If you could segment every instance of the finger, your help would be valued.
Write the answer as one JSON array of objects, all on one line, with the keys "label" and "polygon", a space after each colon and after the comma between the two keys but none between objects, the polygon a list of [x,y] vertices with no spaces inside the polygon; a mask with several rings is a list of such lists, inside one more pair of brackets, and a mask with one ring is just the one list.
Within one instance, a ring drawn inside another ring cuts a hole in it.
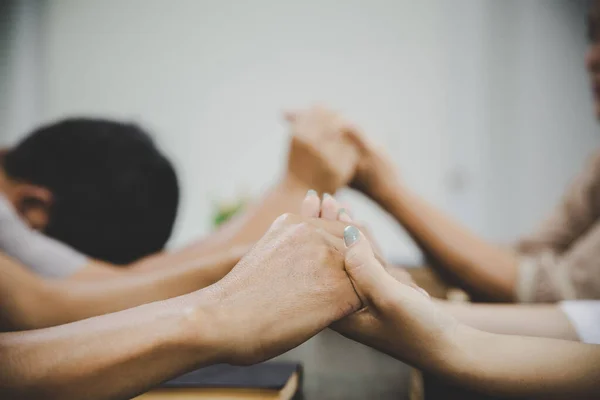
[{"label": "finger", "polygon": [[349,225],[344,229],[344,241],[347,248],[345,255],[345,268],[364,304],[373,302],[373,299],[390,291],[398,284],[385,270],[382,264],[376,259],[370,244],[364,235],[355,226]]},{"label": "finger", "polygon": [[341,239],[343,236],[345,225],[339,221],[334,221],[317,218],[309,218],[294,214],[286,213],[277,218],[269,230],[279,229],[280,227],[304,223],[308,223],[327,232],[332,235]]},{"label": "finger", "polygon": [[384,259],[383,256],[383,252],[381,248],[379,246],[371,230],[364,224],[358,224],[358,225],[361,230],[361,231],[370,242],[374,253],[375,253],[376,257],[382,260]]},{"label": "finger", "polygon": [[340,207],[344,208],[346,213],[352,218],[353,213],[352,211],[352,207],[350,203],[346,201],[338,201],[338,202],[340,205]]},{"label": "finger", "polygon": [[403,268],[395,266],[389,266],[385,269],[390,275],[398,281],[407,285],[417,287],[417,286],[414,282],[410,274]]},{"label": "finger", "polygon": [[353,221],[351,217],[348,213],[346,209],[347,208],[340,208],[338,211],[337,219],[342,222],[348,223],[352,223]]},{"label": "finger", "polygon": [[337,201],[329,194],[325,192],[321,206],[320,217],[327,220],[337,220],[338,212],[340,207]]},{"label": "finger", "polygon": [[344,137],[350,141],[360,152],[366,151],[372,148],[374,146],[370,142],[356,126],[352,125],[347,125],[344,129]]},{"label": "finger", "polygon": [[309,218],[318,218],[319,216],[321,203],[318,195],[316,191],[311,189],[307,193],[303,201],[301,208],[301,216]]},{"label": "finger", "polygon": [[377,330],[378,322],[368,308],[364,308],[333,323],[330,327],[348,338],[355,340],[359,338],[369,337],[369,333]]}]

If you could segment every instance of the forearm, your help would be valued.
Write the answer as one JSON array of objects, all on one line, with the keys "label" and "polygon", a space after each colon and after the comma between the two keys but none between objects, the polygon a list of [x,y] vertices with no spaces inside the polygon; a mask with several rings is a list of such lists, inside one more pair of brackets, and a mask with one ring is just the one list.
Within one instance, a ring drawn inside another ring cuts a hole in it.
[{"label": "forearm", "polygon": [[452,357],[455,361],[446,373],[446,377],[457,383],[485,393],[501,396],[511,396],[543,398],[570,398],[586,396],[597,396],[600,392],[600,371],[597,366],[600,361],[600,346],[583,344],[560,340],[501,335],[487,333],[462,326],[456,332],[456,346]]},{"label": "forearm", "polygon": [[65,305],[57,311],[67,317],[69,322],[97,315],[118,311],[150,302],[167,299],[189,293],[211,285],[226,275],[247,251],[247,247],[239,247],[228,251],[223,251],[216,255],[182,262],[178,265],[173,265],[145,272],[132,272],[124,271],[120,276],[94,281],[90,280],[83,282],[62,282],[58,281],[53,285],[57,294],[61,293]]},{"label": "forearm", "polygon": [[479,238],[462,226],[448,217],[414,193],[398,184],[386,189],[379,199],[383,207],[399,221],[423,250],[429,254],[452,274],[461,280],[466,286],[494,299],[508,301],[513,300],[517,276],[517,259],[513,253],[490,244]]},{"label": "forearm", "polygon": [[551,338],[578,341],[579,339],[576,332],[565,315],[558,306],[549,304],[537,305],[513,305],[454,303],[446,301],[436,301],[437,306],[464,324],[477,329],[491,333]]},{"label": "forearm", "polygon": [[121,312],[57,327],[22,333],[0,333],[0,359],[2,363],[0,370],[0,397],[7,399],[81,399],[102,399],[129,398],[152,386],[192,368],[216,361],[217,349],[212,344],[209,332],[210,321],[203,321],[203,300],[201,294],[193,294],[184,297],[147,305]]},{"label": "forearm", "polygon": [[33,275],[11,260],[4,259],[2,265],[3,278],[0,284],[0,299],[2,303],[0,318],[0,330],[22,330],[35,329],[53,326],[126,309],[150,302],[167,299],[188,293],[210,285],[226,275],[245,253],[245,249],[240,248],[224,252],[216,256],[189,261],[185,263],[142,273],[132,273],[123,269],[114,277],[102,279],[68,280],[43,280]]},{"label": "forearm", "polygon": [[207,238],[176,252],[184,255],[193,254],[197,256],[207,254],[233,246],[243,245],[256,242],[267,230],[273,221],[279,216],[285,213],[291,212],[295,213],[299,212],[302,201],[310,187],[290,174],[287,174],[259,200],[245,210],[239,215],[234,217],[218,230]]}]

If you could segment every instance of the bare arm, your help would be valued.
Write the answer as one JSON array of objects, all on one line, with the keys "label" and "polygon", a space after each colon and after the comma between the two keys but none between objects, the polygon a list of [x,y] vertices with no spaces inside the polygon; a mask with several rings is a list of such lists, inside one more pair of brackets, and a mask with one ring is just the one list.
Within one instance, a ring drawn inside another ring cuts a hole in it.
[{"label": "bare arm", "polygon": [[509,301],[514,300],[517,277],[518,262],[517,255],[509,250],[493,245],[478,237],[460,224],[444,214],[419,196],[399,184],[390,187],[381,197],[381,205],[397,219],[426,253],[434,258],[443,267],[463,282],[468,288],[497,300]]},{"label": "bare arm", "polygon": [[349,337],[376,348],[394,357],[407,362],[459,384],[491,395],[545,398],[569,398],[585,396],[597,396],[600,392],[600,346],[583,344],[560,340],[501,335],[484,332],[463,325],[419,291],[397,281],[387,273],[375,258],[368,242],[359,232],[347,229],[346,242],[349,247],[346,253],[346,269],[366,308],[337,323],[334,328]]},{"label": "bare arm", "polygon": [[150,386],[193,368],[217,361],[218,348],[213,346],[209,331],[211,321],[198,311],[198,321],[191,320],[185,311],[187,306],[200,311],[200,300],[190,297],[148,305],[114,314],[95,318],[63,326],[24,333],[10,333],[0,334],[0,397],[7,399],[71,399],[88,398],[93,399],[130,398]]},{"label": "bare arm", "polygon": [[242,214],[234,217],[222,226],[219,230],[208,237],[198,242],[176,252],[178,257],[184,257],[204,255],[220,251],[230,246],[240,245],[246,243],[254,243],[262,236],[271,224],[278,216],[287,212],[299,212],[302,199],[310,187],[306,184],[292,175],[286,175],[260,199],[246,209]]},{"label": "bare arm", "polygon": [[597,366],[600,361],[600,346],[583,344],[560,340],[491,334],[463,327],[454,332],[454,345],[457,359],[447,373],[449,378],[456,382],[480,391],[496,395],[543,398],[570,398],[586,396],[597,396],[600,392],[600,371]]},{"label": "bare arm", "polygon": [[287,212],[299,212],[303,198],[310,188],[322,193],[334,193],[337,189],[346,185],[354,172],[358,156],[355,147],[345,135],[346,123],[336,112],[320,107],[313,107],[308,109],[286,115],[290,128],[291,137],[287,163],[282,179],[259,200],[241,215],[234,218],[213,235],[183,250],[198,254],[221,249],[228,246],[255,242],[262,235],[277,216]]},{"label": "bare arm", "polygon": [[459,303],[455,303],[444,301],[435,301],[436,305],[465,325],[487,332],[500,334],[542,337],[578,341],[578,335],[565,314],[557,305],[544,304],[534,305],[514,305]]},{"label": "bare arm", "polygon": [[7,257],[0,255],[0,314],[0,330],[20,330],[41,328],[66,323],[121,310],[151,302],[166,299],[188,293],[210,285],[226,275],[246,252],[246,247],[226,251],[214,256],[194,260],[167,268],[163,268],[143,273],[130,273],[123,271],[114,276],[102,279],[70,280],[44,280],[38,277]]},{"label": "bare arm", "polygon": [[169,378],[194,368],[211,363],[252,364],[271,358],[299,345],[335,321],[358,309],[360,302],[344,270],[343,256],[338,250],[341,239],[335,236],[344,226],[313,226],[309,220],[287,216],[279,219],[267,233],[225,278],[207,288],[184,296],[66,325],[29,332],[0,334],[0,399],[127,399]]},{"label": "bare arm", "polygon": [[352,186],[369,196],[394,217],[408,232],[425,253],[438,265],[455,277],[469,289],[492,299],[501,300],[513,300],[517,278],[518,259],[515,253],[490,244],[478,237],[460,224],[449,217],[402,184],[393,164],[382,150],[376,148],[355,129],[350,132],[350,136],[359,148],[361,157]]}]

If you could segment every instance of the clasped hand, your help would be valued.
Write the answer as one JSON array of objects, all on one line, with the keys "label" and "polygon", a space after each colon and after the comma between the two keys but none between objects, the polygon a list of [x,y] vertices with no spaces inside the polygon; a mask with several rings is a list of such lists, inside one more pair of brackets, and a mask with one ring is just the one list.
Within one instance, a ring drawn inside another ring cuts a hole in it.
[{"label": "clasped hand", "polygon": [[[411,323],[401,329],[400,338],[410,341],[416,334],[425,339],[437,335],[439,328],[433,304],[410,280],[399,282],[389,275],[373,253],[369,242],[353,224],[351,219],[332,197],[327,195],[322,203],[316,193],[310,191],[303,203],[301,216],[286,214],[277,219],[265,235],[223,279],[205,290],[205,301],[214,305],[209,317],[215,333],[216,348],[224,349],[219,361],[235,364],[251,364],[271,358],[299,345],[322,330],[330,326],[347,336],[376,347],[379,335],[389,336],[389,329],[400,329],[396,317],[399,311]],[[397,348],[400,357],[410,360],[424,348],[418,344]],[[389,348],[380,348],[389,353]]]}]

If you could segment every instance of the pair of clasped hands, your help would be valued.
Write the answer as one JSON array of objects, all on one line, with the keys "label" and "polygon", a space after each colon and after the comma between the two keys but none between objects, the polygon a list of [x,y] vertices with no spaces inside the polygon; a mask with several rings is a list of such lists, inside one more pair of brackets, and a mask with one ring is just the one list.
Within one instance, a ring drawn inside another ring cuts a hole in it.
[{"label": "pair of clasped hands", "polygon": [[386,270],[379,256],[374,253],[371,243],[347,213],[332,196],[326,195],[321,199],[316,192],[310,190],[303,201],[301,215],[286,214],[278,218],[263,237],[223,279],[201,292],[214,307],[206,307],[211,311],[208,316],[215,343],[214,349],[225,349],[217,355],[218,361],[234,364],[252,364],[274,357],[301,344],[324,329],[330,327],[343,335],[416,365],[428,364],[443,355],[440,349],[449,342],[449,335],[456,323],[452,318],[440,312],[425,291],[416,286],[407,275],[405,279],[391,276]]}]

